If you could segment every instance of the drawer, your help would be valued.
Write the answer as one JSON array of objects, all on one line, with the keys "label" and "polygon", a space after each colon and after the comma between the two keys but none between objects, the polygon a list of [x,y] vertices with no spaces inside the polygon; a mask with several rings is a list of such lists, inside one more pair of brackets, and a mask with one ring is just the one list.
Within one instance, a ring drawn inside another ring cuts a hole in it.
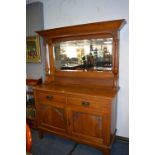
[{"label": "drawer", "polygon": [[79,106],[87,108],[94,108],[98,109],[103,108],[108,108],[108,101],[104,100],[100,99],[102,100],[92,99],[84,98],[68,97],[67,100],[67,104],[72,105]]},{"label": "drawer", "polygon": [[64,96],[61,94],[54,93],[48,92],[50,93],[46,92],[37,92],[36,95],[36,102],[39,103],[53,103],[54,102],[61,103],[65,104],[66,101],[65,96]]}]

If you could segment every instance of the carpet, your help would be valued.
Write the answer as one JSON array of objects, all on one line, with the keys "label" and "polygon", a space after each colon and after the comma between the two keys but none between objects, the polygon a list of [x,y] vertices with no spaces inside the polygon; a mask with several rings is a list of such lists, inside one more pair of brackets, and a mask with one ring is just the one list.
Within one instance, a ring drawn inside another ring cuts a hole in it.
[{"label": "carpet", "polygon": [[[45,138],[41,139],[38,137],[38,133],[36,130],[32,130],[32,155],[103,155],[101,151],[87,145],[78,144],[73,141],[67,140],[47,133],[44,133],[44,137]],[[116,140],[112,147],[110,155],[129,155],[129,143],[122,142],[118,140]]]}]

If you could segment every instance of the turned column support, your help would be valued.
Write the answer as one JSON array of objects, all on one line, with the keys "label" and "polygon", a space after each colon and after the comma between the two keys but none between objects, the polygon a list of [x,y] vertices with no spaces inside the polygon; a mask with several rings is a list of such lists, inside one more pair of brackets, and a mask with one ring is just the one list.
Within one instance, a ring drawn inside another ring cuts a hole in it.
[{"label": "turned column support", "polygon": [[119,71],[119,35],[116,31],[113,35],[114,35],[113,42],[113,67],[114,81],[114,85],[113,83],[114,88],[117,88],[118,87],[118,83]]},{"label": "turned column support", "polygon": [[114,55],[115,59],[114,64],[114,74],[118,74],[119,70],[119,65],[118,67],[119,61],[119,39],[114,39],[114,43],[115,45],[114,46],[115,50]]},{"label": "turned column support", "polygon": [[53,51],[52,40],[44,39],[44,45],[46,53],[45,54],[46,59],[45,72],[46,77],[45,82],[46,83],[48,83],[54,80],[54,66],[53,62],[54,64],[53,57]]}]

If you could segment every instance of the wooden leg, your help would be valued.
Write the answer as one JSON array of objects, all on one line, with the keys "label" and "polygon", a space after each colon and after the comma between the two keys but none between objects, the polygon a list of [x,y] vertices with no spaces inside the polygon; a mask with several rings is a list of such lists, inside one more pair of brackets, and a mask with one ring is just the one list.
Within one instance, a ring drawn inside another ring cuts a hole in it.
[{"label": "wooden leg", "polygon": [[115,135],[113,142],[113,144],[116,143],[116,137]]},{"label": "wooden leg", "polygon": [[38,133],[40,139],[44,138],[43,137],[43,133],[44,135],[43,131],[39,130]]},{"label": "wooden leg", "polygon": [[103,151],[103,155],[110,155],[110,150],[108,149],[104,149]]}]

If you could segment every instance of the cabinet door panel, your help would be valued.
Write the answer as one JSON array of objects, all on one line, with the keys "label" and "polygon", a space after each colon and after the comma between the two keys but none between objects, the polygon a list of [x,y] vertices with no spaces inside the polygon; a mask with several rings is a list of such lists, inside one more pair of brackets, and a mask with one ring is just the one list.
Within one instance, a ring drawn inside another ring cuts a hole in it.
[{"label": "cabinet door panel", "polygon": [[73,127],[73,132],[83,134],[89,136],[95,137],[102,138],[102,117],[100,116],[87,114],[85,113],[75,112],[71,115],[73,115],[73,121],[72,119]]},{"label": "cabinet door panel", "polygon": [[96,113],[92,113],[85,111],[76,111],[76,109],[71,108],[69,111],[70,130],[70,133],[74,136],[78,137],[79,138],[83,138],[90,141],[99,143],[103,143],[104,139],[104,129],[105,131],[104,124],[104,118],[103,114]]},{"label": "cabinet door panel", "polygon": [[48,105],[42,104],[40,106],[39,104],[38,113],[39,117],[38,119],[39,127],[43,127],[48,128],[52,130],[59,131],[63,131],[63,133],[66,129],[66,125],[65,125],[66,120],[64,114],[64,109],[62,108],[60,108]]}]

